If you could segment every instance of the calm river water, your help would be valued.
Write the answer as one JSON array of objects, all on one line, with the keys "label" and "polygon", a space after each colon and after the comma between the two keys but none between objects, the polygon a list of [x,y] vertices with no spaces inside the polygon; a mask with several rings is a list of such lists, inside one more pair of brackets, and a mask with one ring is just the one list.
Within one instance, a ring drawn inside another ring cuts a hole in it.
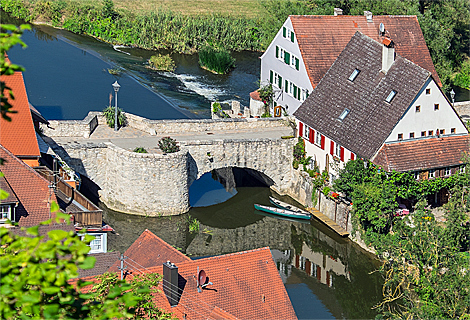
[{"label": "calm river water", "polygon": [[[374,318],[376,313],[371,308],[380,300],[382,279],[376,271],[379,263],[352,242],[338,237],[315,222],[303,223],[260,215],[253,207],[253,203],[268,204],[270,189],[253,180],[241,170],[234,169],[235,186],[228,190],[220,183],[216,173],[206,175],[194,182],[190,189],[190,202],[193,207],[188,214],[164,218],[141,217],[111,211],[105,208],[105,221],[115,228],[118,234],[109,236],[109,249],[124,252],[144,230],[148,229],[193,258],[222,254],[268,246],[271,250],[297,315],[300,319],[355,318]],[[116,48],[86,36],[75,35],[65,31],[42,26],[25,33],[23,39],[28,45],[27,50],[16,47],[8,53],[12,61],[26,67],[24,76],[30,102],[48,119],[83,119],[90,110],[101,110],[108,104],[113,82],[117,79],[122,87],[118,96],[119,106],[126,111],[153,119],[208,117],[210,101],[238,99],[244,105],[248,104],[248,94],[257,88],[256,82],[259,76],[259,53],[247,52],[235,53],[237,67],[229,75],[217,76],[198,68],[197,56],[171,54],[178,68],[172,73],[160,73],[146,69],[146,61],[154,52],[129,48]],[[200,223],[198,232],[189,233],[189,223],[196,218]],[[123,76],[115,78],[107,72],[106,68],[120,68]],[[8,17],[2,12],[2,23],[10,22]]]}]

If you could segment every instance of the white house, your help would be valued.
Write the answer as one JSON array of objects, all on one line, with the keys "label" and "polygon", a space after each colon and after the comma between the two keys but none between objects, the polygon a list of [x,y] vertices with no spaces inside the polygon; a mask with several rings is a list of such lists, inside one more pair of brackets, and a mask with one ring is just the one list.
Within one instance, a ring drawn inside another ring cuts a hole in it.
[{"label": "white house", "polygon": [[[332,175],[350,159],[360,158],[369,159],[387,171],[410,171],[415,172],[416,179],[450,175],[462,167],[462,152],[469,152],[470,141],[467,129],[433,77],[432,73],[395,53],[394,43],[392,39],[386,38],[380,43],[357,31],[308,98],[294,113],[298,128],[298,134],[306,140],[306,151],[308,156],[312,156],[322,170],[327,169]],[[331,166],[334,162],[339,166]]]},{"label": "white house", "polygon": [[440,81],[433,64],[416,16],[377,16],[373,17],[371,13],[366,11],[363,16],[343,16],[340,9],[335,9],[335,16],[316,16],[312,15],[296,16],[289,16],[261,58],[261,72],[260,81],[263,86],[271,82],[275,90],[275,104],[282,106],[291,115],[308,96],[320,81],[354,34],[358,31],[381,43],[386,36],[395,40],[397,53],[431,72],[438,85],[441,85]]}]

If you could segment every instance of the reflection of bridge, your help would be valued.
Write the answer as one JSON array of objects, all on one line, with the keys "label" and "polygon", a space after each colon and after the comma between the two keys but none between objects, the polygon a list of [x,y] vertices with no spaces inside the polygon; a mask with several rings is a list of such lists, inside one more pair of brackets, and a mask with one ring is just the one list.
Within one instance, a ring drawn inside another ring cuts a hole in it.
[{"label": "reflection of bridge", "polygon": [[[178,214],[186,212],[189,208],[188,190],[192,182],[211,170],[227,167],[249,168],[258,171],[267,184],[280,191],[288,188],[292,178],[292,148],[295,140],[280,138],[292,134],[292,130],[283,120],[265,119],[193,120],[165,120],[153,121],[130,115],[130,126],[114,132],[103,124],[104,120],[97,114],[91,113],[82,121],[52,121],[51,125],[55,130],[44,128],[46,140],[55,152],[79,173],[87,176],[99,186],[101,200],[110,208],[125,212],[145,215]],[[179,152],[164,155],[156,147],[163,136],[170,136],[176,139],[181,147]],[[150,152],[146,154],[131,152],[135,147],[144,147]]]}]

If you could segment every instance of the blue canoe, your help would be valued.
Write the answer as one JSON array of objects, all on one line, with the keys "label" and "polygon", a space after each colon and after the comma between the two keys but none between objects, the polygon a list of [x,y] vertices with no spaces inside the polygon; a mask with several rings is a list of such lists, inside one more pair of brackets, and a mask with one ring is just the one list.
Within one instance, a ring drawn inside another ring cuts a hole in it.
[{"label": "blue canoe", "polygon": [[311,218],[311,214],[307,212],[303,213],[299,212],[296,212],[289,210],[278,208],[262,205],[258,204],[254,204],[255,209],[265,212],[284,217],[299,219],[304,219],[306,220]]}]

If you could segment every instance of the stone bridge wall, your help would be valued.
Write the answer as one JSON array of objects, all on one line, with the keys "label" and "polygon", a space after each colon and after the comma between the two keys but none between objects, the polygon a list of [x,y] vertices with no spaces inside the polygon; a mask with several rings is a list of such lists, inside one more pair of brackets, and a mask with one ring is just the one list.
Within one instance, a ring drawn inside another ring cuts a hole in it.
[{"label": "stone bridge wall", "polygon": [[181,152],[163,155],[159,154],[143,154],[127,151],[108,142],[96,144],[90,142],[68,144],[61,146],[53,146],[54,151],[79,173],[85,175],[94,181],[100,188],[100,198],[109,208],[128,213],[153,216],[158,215],[171,215],[183,213],[189,210],[189,197],[188,190],[193,181],[213,169],[228,167],[237,167],[255,169],[270,178],[274,188],[281,192],[290,193],[287,187],[291,184],[292,174],[291,156],[294,139],[254,139],[252,140],[233,140],[193,141],[187,144],[181,143]]}]

